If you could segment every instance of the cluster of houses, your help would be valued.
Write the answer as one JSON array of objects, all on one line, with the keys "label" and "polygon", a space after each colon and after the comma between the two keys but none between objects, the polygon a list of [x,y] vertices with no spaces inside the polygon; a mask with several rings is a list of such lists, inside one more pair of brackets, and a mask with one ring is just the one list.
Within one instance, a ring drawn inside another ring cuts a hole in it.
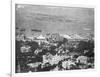
[{"label": "cluster of houses", "polygon": [[[79,49],[78,46],[80,42],[78,39],[78,41],[74,40],[75,41],[69,41],[69,39],[73,39],[66,35],[61,35],[57,33],[52,34],[40,35],[39,35],[31,37],[26,37],[24,34],[16,36],[16,43],[19,43],[17,44],[19,45],[15,44],[20,47],[18,48],[17,46],[16,52],[21,52],[16,55],[16,73],[27,72],[31,72],[29,71],[33,72],[46,71],[64,70],[79,69],[83,69],[94,68],[94,56],[90,56],[84,55],[91,52],[93,53],[94,52],[92,48],[92,50],[88,48],[84,48]],[[85,47],[88,47],[88,44],[83,42],[85,46],[86,44],[87,46]],[[84,53],[81,53],[82,52]]]}]

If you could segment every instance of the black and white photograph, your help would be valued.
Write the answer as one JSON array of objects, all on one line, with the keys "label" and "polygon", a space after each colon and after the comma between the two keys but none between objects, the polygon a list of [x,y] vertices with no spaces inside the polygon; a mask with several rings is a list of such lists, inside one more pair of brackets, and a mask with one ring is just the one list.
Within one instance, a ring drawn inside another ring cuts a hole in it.
[{"label": "black and white photograph", "polygon": [[15,73],[29,73],[40,72],[59,71],[64,71],[81,70],[85,69],[83,70],[91,69],[91,70],[95,68],[95,48],[94,41],[95,43],[94,32],[94,8],[78,7],[58,6],[44,5],[24,4],[15,4],[15,59]]}]

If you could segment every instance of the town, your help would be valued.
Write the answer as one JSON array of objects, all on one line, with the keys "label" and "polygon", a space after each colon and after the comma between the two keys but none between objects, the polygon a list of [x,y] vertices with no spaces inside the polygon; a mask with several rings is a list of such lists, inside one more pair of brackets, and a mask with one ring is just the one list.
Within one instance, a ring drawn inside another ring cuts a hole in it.
[{"label": "town", "polygon": [[[89,38],[83,38],[80,36],[75,34],[71,36],[71,35],[56,33],[48,33],[44,35],[40,34],[39,35],[34,33],[35,34],[31,37],[24,36],[26,35],[22,33],[18,33],[20,34],[16,34],[16,42],[15,40],[16,48],[15,46],[16,54],[15,52],[16,56],[16,73],[23,73],[34,72],[51,71],[59,71],[81,69],[93,69],[94,67],[94,37],[91,35],[89,35]],[[41,32],[39,29],[38,32]],[[23,29],[22,31],[24,31]]]}]

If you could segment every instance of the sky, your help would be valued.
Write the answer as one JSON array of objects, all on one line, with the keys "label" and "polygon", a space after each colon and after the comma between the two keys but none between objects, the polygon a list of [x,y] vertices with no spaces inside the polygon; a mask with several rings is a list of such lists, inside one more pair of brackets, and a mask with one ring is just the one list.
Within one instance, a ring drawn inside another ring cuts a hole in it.
[{"label": "sky", "polygon": [[54,6],[38,5],[21,4],[16,4],[15,15],[16,21],[16,27],[20,28],[21,30],[22,28],[26,29],[25,33],[27,36],[31,36],[32,32],[31,29],[34,29],[36,31],[41,30],[41,33],[45,34],[51,32],[49,33],[53,33],[70,34],[75,34],[73,33],[84,35],[92,33],[93,35],[94,31],[94,9],[92,8],[88,8],[72,7],[68,7]]}]

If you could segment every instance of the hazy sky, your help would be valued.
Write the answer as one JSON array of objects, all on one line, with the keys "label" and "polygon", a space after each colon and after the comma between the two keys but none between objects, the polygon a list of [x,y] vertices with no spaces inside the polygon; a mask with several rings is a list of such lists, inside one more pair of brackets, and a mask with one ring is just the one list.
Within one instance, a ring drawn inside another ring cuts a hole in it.
[{"label": "hazy sky", "polygon": [[65,34],[63,33],[71,34],[76,33],[85,35],[87,33],[94,33],[94,9],[92,8],[87,8],[71,7],[60,7],[54,6],[34,5],[27,5],[17,4],[16,7],[16,27],[23,28],[27,29],[26,30],[25,32],[27,35],[31,35],[31,29],[42,30],[42,33],[53,32],[60,33]]}]

